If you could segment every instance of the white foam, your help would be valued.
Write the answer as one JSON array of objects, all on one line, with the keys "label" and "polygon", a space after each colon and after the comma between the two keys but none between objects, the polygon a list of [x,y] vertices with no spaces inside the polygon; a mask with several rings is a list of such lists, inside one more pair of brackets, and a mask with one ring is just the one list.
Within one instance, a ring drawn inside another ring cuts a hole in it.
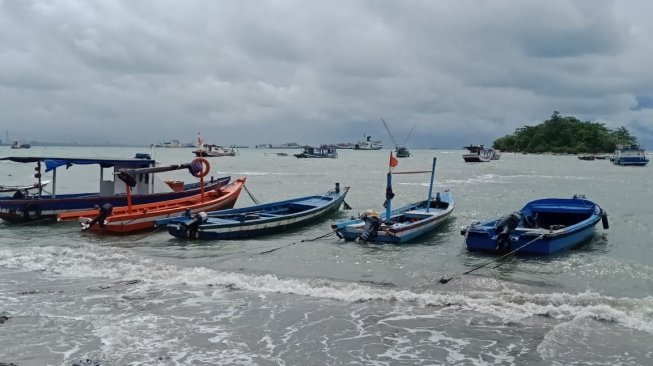
[{"label": "white foam", "polygon": [[350,302],[380,301],[422,306],[444,307],[444,309],[467,310],[490,314],[508,321],[515,321],[534,316],[544,316],[566,321],[581,317],[618,323],[626,327],[653,333],[653,297],[649,296],[641,299],[611,297],[588,291],[576,294],[564,293],[547,293],[533,294],[512,290],[470,291],[442,291],[438,286],[424,291],[390,288],[360,283],[342,282],[323,279],[307,279],[285,278],[270,274],[260,275],[219,271],[202,267],[185,268],[136,257],[132,251],[89,246],[75,247],[28,247],[0,250],[0,266],[46,272],[73,278],[102,277],[117,280],[137,279],[141,281],[132,286],[176,286],[183,285],[200,288],[212,285],[217,289],[244,290],[260,294],[279,293]]}]

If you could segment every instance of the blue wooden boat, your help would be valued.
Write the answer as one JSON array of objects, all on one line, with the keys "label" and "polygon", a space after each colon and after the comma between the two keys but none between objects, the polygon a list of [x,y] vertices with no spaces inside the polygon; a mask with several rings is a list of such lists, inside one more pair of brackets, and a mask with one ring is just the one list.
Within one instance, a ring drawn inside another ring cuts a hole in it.
[{"label": "blue wooden boat", "polygon": [[[110,204],[114,207],[128,206],[125,183],[116,177],[120,169],[148,168],[155,167],[155,161],[147,154],[137,154],[136,158],[99,158],[81,158],[40,156],[22,157],[5,157],[0,160],[22,163],[36,163],[35,178],[39,181],[34,184],[35,189],[18,189],[5,195],[0,195],[0,218],[10,222],[25,222],[43,219],[51,219],[56,220],[58,214],[74,211],[88,210]],[[201,188],[199,183],[167,182],[155,181],[153,174],[139,174],[131,191],[131,199],[133,204],[142,204],[187,197],[200,194]],[[57,192],[57,174],[60,167],[70,168],[75,165],[99,165],[100,181],[99,191],[94,192],[61,194]],[[204,190],[211,190],[229,183],[230,177],[216,178],[204,183]],[[42,175],[50,171],[52,175],[51,182],[51,192],[47,193],[43,188],[46,182],[42,180]],[[114,168],[108,175],[104,170],[105,168]]]},{"label": "blue wooden boat", "polygon": [[648,164],[649,160],[646,156],[645,150],[640,146],[636,144],[632,144],[628,145],[619,145],[610,159],[615,165],[634,166],[644,166]]},{"label": "blue wooden boat", "polygon": [[554,198],[540,199],[529,202],[519,211],[504,217],[488,221],[475,223],[462,230],[468,250],[484,252],[503,253],[516,251],[521,254],[528,254],[541,255],[552,254],[581,244],[593,235],[595,226],[599,221],[603,222],[604,229],[608,228],[607,214],[595,203],[582,196],[575,196],[570,199]]},{"label": "blue wooden boat", "polygon": [[206,213],[202,212],[193,216],[189,215],[182,217],[160,220],[154,224],[158,227],[167,225],[168,232],[175,237],[182,238],[210,240],[227,239],[238,239],[249,238],[286,230],[295,227],[300,227],[311,221],[318,219],[338,209],[343,202],[350,187],[341,188],[337,182],[334,189],[324,194],[312,195],[281,201],[242,208],[223,210]]},{"label": "blue wooden boat", "polygon": [[[387,175],[385,213],[381,214],[373,211],[367,211],[357,218],[338,222],[332,225],[338,237],[349,241],[353,240],[367,242],[393,243],[398,244],[408,242],[437,228],[452,212],[455,206],[454,195],[447,190],[436,193],[434,199],[432,193],[435,173],[436,159],[434,157],[431,171],[394,173],[390,170]],[[392,189],[392,174],[424,173],[431,172],[431,177],[427,199],[392,210],[391,203],[394,196]],[[396,158],[393,166],[393,157],[391,152],[391,167],[396,166]]]},{"label": "blue wooden boat", "polygon": [[338,157],[336,149],[334,146],[323,145],[319,147],[304,146],[302,152],[298,154],[294,154],[295,157],[300,158],[332,158],[334,159]]}]

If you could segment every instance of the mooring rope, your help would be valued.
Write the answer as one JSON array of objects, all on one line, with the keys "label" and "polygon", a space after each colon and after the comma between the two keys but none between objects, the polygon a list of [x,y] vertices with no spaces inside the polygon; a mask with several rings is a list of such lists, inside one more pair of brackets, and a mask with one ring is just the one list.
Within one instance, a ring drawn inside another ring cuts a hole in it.
[{"label": "mooring rope", "polygon": [[336,229],[331,231],[323,235],[310,239],[304,239],[300,241],[291,243],[283,246],[257,253],[259,254],[267,254],[275,251],[281,249],[297,244],[305,242],[310,242],[325,238],[336,233]]},{"label": "mooring rope", "polygon": [[246,185],[244,184],[243,183],[243,188],[244,188],[246,192],[255,204],[260,204],[260,203],[251,193],[248,189]]},{"label": "mooring rope", "polygon": [[130,242],[134,242],[145,238],[158,232],[167,227],[167,225],[163,225],[156,227],[154,230],[148,233],[136,238],[132,240],[130,240]]},{"label": "mooring rope", "polygon": [[462,276],[470,273],[487,266],[493,263],[503,259],[510,256],[514,254],[521,249],[529,245],[538,240],[542,239],[547,233],[544,233],[534,239],[523,245],[506,254],[505,254],[498,258],[490,261],[482,265],[472,269],[455,275],[448,278],[444,278],[444,277],[439,280],[440,283],[445,284],[451,280]]}]

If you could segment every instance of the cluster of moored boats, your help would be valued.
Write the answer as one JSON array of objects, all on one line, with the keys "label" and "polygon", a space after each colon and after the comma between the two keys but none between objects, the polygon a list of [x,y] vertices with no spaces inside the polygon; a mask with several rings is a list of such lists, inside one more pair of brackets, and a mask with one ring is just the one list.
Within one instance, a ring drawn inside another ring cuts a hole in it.
[{"label": "cluster of moored boats", "polygon": [[[134,159],[101,159],[46,157],[8,157],[1,160],[23,163],[35,163],[37,183],[26,186],[0,186],[0,218],[10,222],[24,222],[48,220],[80,222],[82,229],[108,233],[133,233],[149,229],[166,229],[177,238],[215,240],[249,238],[302,226],[340,209],[350,188],[338,184],[327,192],[234,209],[235,203],[245,186],[246,178],[239,178],[232,181],[231,177],[209,178],[210,165],[207,159],[197,158],[189,163],[158,167],[148,154],[138,154]],[[590,237],[597,223],[602,220],[604,228],[608,227],[607,214],[595,203],[581,196],[567,199],[559,198],[540,199],[528,203],[520,210],[502,217],[469,225],[463,231],[467,248],[471,251],[502,253],[515,252],[537,254],[548,254],[577,245]],[[433,192],[437,158],[433,158],[431,170],[404,172],[394,170],[398,162],[391,152],[389,162],[384,206],[380,211],[365,211],[356,217],[332,223],[330,232],[347,241],[399,244],[414,240],[434,230],[450,216],[455,207],[454,194],[448,190]],[[100,192],[58,194],[56,181],[58,169],[75,165],[98,165],[100,169]],[[425,199],[397,208],[392,207],[394,193],[391,185],[395,175],[430,173],[430,183]],[[188,184],[178,181],[161,182],[154,179],[154,173],[185,169],[200,182]],[[52,181],[42,180],[42,174],[52,172]],[[105,177],[105,169],[113,169],[109,177]]]}]

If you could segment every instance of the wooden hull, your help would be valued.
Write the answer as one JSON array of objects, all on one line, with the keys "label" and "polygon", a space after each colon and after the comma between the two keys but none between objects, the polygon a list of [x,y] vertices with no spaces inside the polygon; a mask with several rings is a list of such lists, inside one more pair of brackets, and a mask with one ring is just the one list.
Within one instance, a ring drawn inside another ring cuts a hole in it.
[{"label": "wooden hull", "polygon": [[324,195],[309,196],[290,200],[243,208],[208,213],[209,217],[206,222],[199,224],[195,229],[188,224],[192,218],[186,217],[171,221],[167,220],[156,224],[167,225],[168,231],[172,236],[185,239],[191,238],[205,240],[241,239],[276,233],[303,226],[338,210],[344,200],[349,188],[345,187],[342,191],[332,191]]},{"label": "wooden hull", "polygon": [[[154,227],[155,221],[180,216],[187,212],[193,214],[203,211],[224,209],[233,207],[240,193],[245,182],[245,178],[241,178],[221,189],[205,192],[203,201],[201,194],[181,199],[151,203],[142,205],[132,205],[131,209],[127,207],[115,208],[111,214],[101,224],[97,224],[90,227],[95,231],[124,234],[130,233]],[[78,220],[82,222],[89,222],[100,214],[99,210],[76,212],[58,215],[60,221]]]},{"label": "wooden hull", "polygon": [[[76,211],[90,210],[108,203],[115,207],[127,206],[127,195],[101,196],[97,193],[78,193],[76,194],[59,194],[55,197],[44,195],[40,197],[30,197],[26,199],[16,199],[9,197],[0,197],[0,218],[10,222],[25,222],[44,219],[56,219],[59,214]],[[186,185],[182,191],[157,193],[137,195],[132,195],[132,204],[144,204],[182,198],[200,194],[199,184],[195,183]],[[209,191],[226,184],[231,177],[224,177],[211,182],[205,182],[205,190]]]},{"label": "wooden hull", "polygon": [[[444,221],[449,217],[455,206],[454,198],[452,192],[442,192],[439,194],[442,202],[446,203],[446,207],[437,208],[432,200],[431,207],[427,213],[426,208],[427,201],[423,201],[409,205],[393,210],[389,221],[384,214],[379,216],[384,223],[369,237],[371,242],[400,244],[411,241],[436,229]],[[350,241],[359,239],[365,231],[365,222],[360,218],[356,219],[344,221],[333,224],[332,227],[340,238]]]}]

